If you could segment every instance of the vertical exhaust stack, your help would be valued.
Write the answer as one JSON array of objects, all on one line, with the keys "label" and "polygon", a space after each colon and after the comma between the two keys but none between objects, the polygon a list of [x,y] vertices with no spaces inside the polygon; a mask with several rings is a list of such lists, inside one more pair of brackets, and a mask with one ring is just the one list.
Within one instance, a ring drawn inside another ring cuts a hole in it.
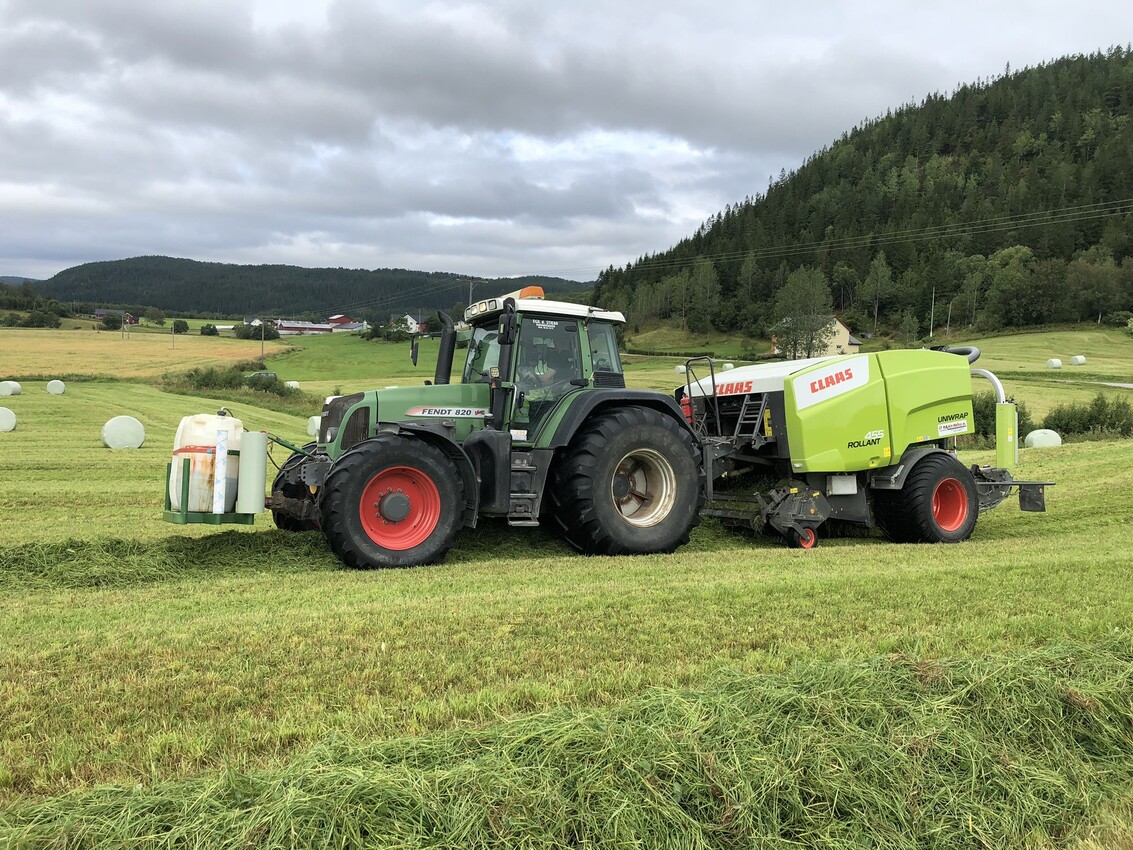
[{"label": "vertical exhaust stack", "polygon": [[439,385],[446,385],[450,383],[453,360],[456,342],[456,334],[453,321],[448,314],[438,311],[437,316],[442,326],[434,384]]}]

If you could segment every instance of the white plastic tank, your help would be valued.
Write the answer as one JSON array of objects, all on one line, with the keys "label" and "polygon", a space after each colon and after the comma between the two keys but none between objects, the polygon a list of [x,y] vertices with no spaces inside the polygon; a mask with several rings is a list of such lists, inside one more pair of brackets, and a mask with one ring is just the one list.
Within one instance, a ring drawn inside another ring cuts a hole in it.
[{"label": "white plastic tank", "polygon": [[237,496],[239,473],[239,454],[243,432],[242,420],[226,415],[199,414],[182,418],[175,435],[169,489],[171,510],[180,511],[184,461],[189,459],[189,487],[187,511],[203,513],[228,513],[234,510]]}]

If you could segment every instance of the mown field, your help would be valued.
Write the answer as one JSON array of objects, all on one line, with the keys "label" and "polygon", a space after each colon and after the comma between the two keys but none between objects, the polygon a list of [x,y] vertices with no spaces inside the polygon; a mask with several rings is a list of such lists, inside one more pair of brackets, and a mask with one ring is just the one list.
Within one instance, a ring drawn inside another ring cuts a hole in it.
[{"label": "mown field", "polygon": [[[1048,514],[1023,514],[1011,503],[983,516],[973,540],[958,546],[897,546],[875,538],[832,539],[809,553],[706,523],[673,556],[581,558],[550,534],[489,524],[463,535],[443,565],[413,570],[357,572],[341,568],[317,533],[286,535],[261,518],[251,530],[183,529],[160,521],[165,464],[179,417],[219,407],[219,399],[169,395],[143,383],[75,382],[63,396],[47,396],[40,382],[24,381],[24,395],[0,400],[19,415],[19,427],[0,440],[0,846],[249,846],[1130,847],[1133,769],[1133,442],[1095,442],[1024,452],[1018,475],[1059,482],[1048,490]],[[408,363],[408,348],[318,339],[270,364],[284,379],[335,382],[403,383],[432,376],[432,355],[423,351],[419,375]],[[100,446],[101,425],[122,412],[145,423],[148,443],[138,451],[112,452]],[[306,420],[246,405],[227,405],[250,425],[302,442]],[[672,363],[640,361],[631,372],[633,383],[672,389]]]}]

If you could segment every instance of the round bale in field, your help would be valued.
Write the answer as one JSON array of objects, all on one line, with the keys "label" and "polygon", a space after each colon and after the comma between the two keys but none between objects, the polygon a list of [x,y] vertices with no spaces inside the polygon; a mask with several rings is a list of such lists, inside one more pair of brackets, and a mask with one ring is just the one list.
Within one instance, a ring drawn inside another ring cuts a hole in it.
[{"label": "round bale in field", "polygon": [[56,395],[62,395],[65,391],[65,384],[59,380],[52,380],[46,385],[46,390],[49,394]]},{"label": "round bale in field", "polygon": [[674,371],[678,374],[686,374],[686,366],[681,364],[677,364]]},{"label": "round bale in field", "polygon": [[0,384],[0,397],[7,397],[15,394],[12,387],[12,382],[8,381],[2,381]]},{"label": "round bale in field", "polygon": [[308,418],[307,427],[307,432],[308,436],[313,436],[317,435],[320,422],[320,416],[312,416]]},{"label": "round bale in field", "polygon": [[11,390],[11,395],[15,396],[19,396],[22,392],[22,388],[20,384],[14,380],[10,380],[6,382],[10,386]]},{"label": "round bale in field", "polygon": [[1070,365],[1076,366],[1085,365],[1086,361],[1086,357],[1083,355],[1076,355],[1071,357]]},{"label": "round bale in field", "polygon": [[731,370],[735,368],[734,364],[730,362],[726,362],[722,364],[722,368],[725,372]]},{"label": "round bale in field", "polygon": [[5,407],[0,407],[0,432],[9,432],[14,430],[17,422],[15,413],[11,410]]},{"label": "round bale in field", "polygon": [[299,389],[300,387],[299,381],[286,381],[285,384],[286,388]]},{"label": "round bale in field", "polygon": [[1060,435],[1055,431],[1048,429],[1037,429],[1028,433],[1023,441],[1026,448],[1041,448],[1062,446],[1062,441]]},{"label": "round bale in field", "polygon": [[132,416],[122,415],[113,418],[106,422],[102,429],[102,440],[104,445],[111,449],[138,449],[144,443],[145,435],[144,427],[141,422]]},{"label": "round bale in field", "polygon": [[1047,361],[1046,367],[1049,369],[1060,369],[1062,366],[1062,361],[1057,358],[1052,358]]}]

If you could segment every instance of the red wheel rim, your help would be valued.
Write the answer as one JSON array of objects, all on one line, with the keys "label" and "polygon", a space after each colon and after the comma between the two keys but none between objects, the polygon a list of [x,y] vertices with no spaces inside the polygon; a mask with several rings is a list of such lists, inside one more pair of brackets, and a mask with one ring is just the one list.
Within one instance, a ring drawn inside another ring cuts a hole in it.
[{"label": "red wheel rim", "polygon": [[[368,482],[363,491],[360,504],[360,516],[364,532],[378,545],[390,550],[408,550],[424,542],[438,525],[441,511],[441,499],[437,486],[428,475],[412,467],[399,466],[386,469],[378,473]],[[399,502],[392,510],[390,499],[398,496]],[[409,501],[405,511],[404,499]]]},{"label": "red wheel rim", "polygon": [[968,494],[961,482],[953,478],[949,478],[940,482],[935,489],[932,500],[932,507],[934,519],[940,528],[947,532],[953,532],[959,529],[967,519],[969,511],[969,501]]},{"label": "red wheel rim", "polygon": [[798,535],[798,539],[799,547],[803,549],[810,549],[815,547],[817,543],[817,536],[815,530],[808,528],[804,528]]}]

